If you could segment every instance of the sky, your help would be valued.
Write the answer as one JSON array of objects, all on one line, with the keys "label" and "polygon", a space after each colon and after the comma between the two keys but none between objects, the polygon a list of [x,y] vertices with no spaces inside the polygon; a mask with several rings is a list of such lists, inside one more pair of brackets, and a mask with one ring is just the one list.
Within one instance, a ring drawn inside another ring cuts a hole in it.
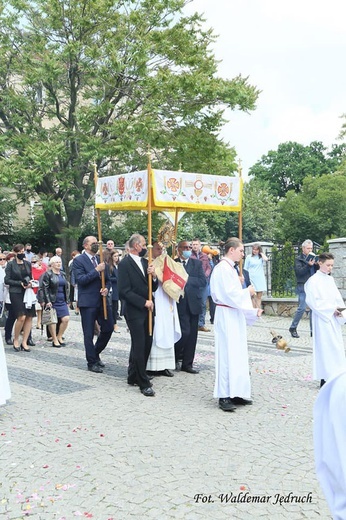
[{"label": "sky", "polygon": [[207,27],[213,28],[218,38],[214,46],[215,57],[220,61],[219,76],[230,79],[240,74],[262,91],[258,99],[256,110],[249,113],[237,111],[225,111],[228,121],[221,134],[222,138],[235,148],[242,163],[243,177],[247,177],[247,170],[271,150],[276,150],[280,142],[295,141],[307,146],[313,141],[321,141],[326,147],[343,142],[338,139],[343,122],[342,115],[346,113],[346,31],[345,27],[346,13],[346,0],[194,0],[184,8],[189,13],[195,12],[204,13]]}]

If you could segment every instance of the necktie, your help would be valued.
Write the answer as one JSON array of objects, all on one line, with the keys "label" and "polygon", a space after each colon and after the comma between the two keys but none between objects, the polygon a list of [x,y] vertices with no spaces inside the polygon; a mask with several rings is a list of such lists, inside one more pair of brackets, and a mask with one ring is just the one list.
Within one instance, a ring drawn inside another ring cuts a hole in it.
[{"label": "necktie", "polygon": [[146,276],[145,263],[145,262],[144,258],[141,258],[141,263],[142,269],[144,276]]},{"label": "necktie", "polygon": [[186,261],[184,259],[182,262],[184,269],[186,265]]},{"label": "necktie", "polygon": [[91,259],[93,264],[95,268],[97,267],[97,263],[95,255],[94,257],[93,255]]}]

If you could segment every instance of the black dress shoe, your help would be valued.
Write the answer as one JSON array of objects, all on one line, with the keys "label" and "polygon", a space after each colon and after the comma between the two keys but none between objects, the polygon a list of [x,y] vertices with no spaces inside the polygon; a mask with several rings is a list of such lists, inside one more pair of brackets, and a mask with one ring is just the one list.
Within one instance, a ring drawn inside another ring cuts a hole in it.
[{"label": "black dress shoe", "polygon": [[168,377],[174,377],[174,376],[173,372],[168,369],[166,369],[161,371],[160,370],[159,375],[160,375]]},{"label": "black dress shoe", "polygon": [[294,338],[298,338],[300,337],[297,332],[297,330],[293,328],[290,328],[289,331],[290,332],[292,337]]},{"label": "black dress shoe", "polygon": [[27,344],[27,345],[31,346],[35,346],[36,345],[33,341],[32,339],[28,339]]},{"label": "black dress shoe", "polygon": [[52,342],[52,347],[57,348],[61,348],[61,345],[58,341],[58,344],[54,344],[54,342]]},{"label": "black dress shoe", "polygon": [[105,366],[105,364],[103,363],[101,359],[99,359],[96,363],[99,367],[104,368]]},{"label": "black dress shoe", "polygon": [[231,402],[235,405],[252,405],[254,401],[246,399],[239,397],[233,397],[235,398],[231,398]]},{"label": "black dress shoe", "polygon": [[227,412],[231,412],[235,411],[237,407],[233,404],[231,399],[229,397],[227,398],[220,398],[219,401],[219,406],[222,410]]},{"label": "black dress shoe", "polygon": [[13,345],[13,343],[12,339],[5,339],[6,344],[9,345]]},{"label": "black dress shoe", "polygon": [[182,367],[181,370],[182,371],[192,374],[198,374],[199,372],[199,371],[191,367]]},{"label": "black dress shoe", "polygon": [[61,347],[65,347],[67,345],[66,342],[58,340],[58,344],[59,343]]},{"label": "black dress shoe", "polygon": [[88,370],[95,373],[103,373],[103,371],[101,367],[96,364],[98,363],[93,364],[95,365],[89,366],[88,365]]},{"label": "black dress shoe", "polygon": [[154,390],[150,387],[142,389],[141,388],[141,393],[145,396],[155,396],[155,394]]},{"label": "black dress shoe", "polygon": [[25,348],[22,344],[20,347],[20,350],[26,352],[30,352],[31,350],[30,348],[26,347]]}]

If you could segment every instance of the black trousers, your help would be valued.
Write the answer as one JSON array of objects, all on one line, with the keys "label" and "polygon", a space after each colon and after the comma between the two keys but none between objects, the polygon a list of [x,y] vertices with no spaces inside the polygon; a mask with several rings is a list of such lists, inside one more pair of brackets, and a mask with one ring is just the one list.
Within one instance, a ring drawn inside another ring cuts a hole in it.
[{"label": "black trousers", "polygon": [[[111,307],[107,304],[107,321],[104,318],[102,305],[98,307],[81,307],[80,309],[81,319],[84,337],[84,343],[88,367],[93,366],[100,359],[99,356],[106,346],[113,333],[113,319]],[[94,330],[95,320],[100,324],[100,333],[95,343],[93,339],[94,335]]]},{"label": "black trousers", "polygon": [[129,357],[128,376],[128,381],[130,384],[137,383],[141,389],[147,388],[151,385],[146,372],[146,367],[152,344],[152,336],[149,336],[148,327],[149,320],[147,315],[146,317],[135,319],[127,319],[127,323],[131,337],[131,348]]},{"label": "black trousers", "polygon": [[191,314],[187,307],[185,308],[185,312],[180,314],[179,315],[181,330],[182,335],[180,340],[175,344],[175,356],[176,362],[182,359],[182,368],[192,368],[193,363],[195,354],[198,332],[198,325],[199,315]]},{"label": "black trousers", "polygon": [[112,300],[112,313],[113,317],[114,325],[117,323],[118,313],[119,304],[119,300]]}]

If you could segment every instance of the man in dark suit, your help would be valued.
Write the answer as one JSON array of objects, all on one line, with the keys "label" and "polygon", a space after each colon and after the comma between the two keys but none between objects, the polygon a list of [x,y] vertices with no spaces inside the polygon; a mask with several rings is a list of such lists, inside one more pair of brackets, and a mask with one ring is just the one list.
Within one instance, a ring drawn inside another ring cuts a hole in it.
[{"label": "man in dark suit", "polygon": [[[101,272],[105,270],[105,263],[101,262],[97,254],[99,249],[99,245],[96,238],[92,236],[87,236],[83,242],[84,253],[75,257],[73,266],[75,278],[78,288],[78,305],[80,312],[84,337],[84,341],[88,370],[98,373],[102,373],[104,365],[100,358],[100,354],[106,347],[113,331],[113,320],[111,307],[107,304],[107,320],[104,316],[102,296],[107,296],[109,284],[107,280],[107,287],[102,290],[101,281]],[[100,327],[100,333],[94,345],[94,339],[93,341],[95,321],[97,321]]]},{"label": "man in dark suit", "polygon": [[[131,385],[138,385],[143,395],[148,396],[154,396],[155,393],[151,386],[146,370],[147,361],[149,356],[152,343],[152,336],[149,336],[148,321],[149,323],[149,312],[153,312],[154,306],[152,298],[149,301],[148,290],[148,275],[155,273],[153,265],[149,265],[147,260],[143,258],[147,251],[145,238],[138,234],[133,234],[129,241],[129,254],[119,263],[118,272],[118,280],[119,296],[121,300],[125,302],[125,309],[124,313],[131,337],[131,348],[129,357],[128,376],[127,382]],[[152,287],[153,292],[157,289],[158,283],[156,278],[153,278]]]},{"label": "man in dark suit", "polygon": [[199,371],[193,368],[193,362],[195,354],[197,339],[199,314],[201,313],[203,304],[203,296],[207,282],[203,269],[201,261],[195,258],[191,258],[191,247],[188,241],[184,240],[178,243],[177,249],[178,257],[176,261],[182,263],[189,276],[187,283],[184,290],[185,291],[184,298],[181,297],[177,306],[181,329],[182,337],[175,345],[175,353],[177,369],[196,375]]}]

